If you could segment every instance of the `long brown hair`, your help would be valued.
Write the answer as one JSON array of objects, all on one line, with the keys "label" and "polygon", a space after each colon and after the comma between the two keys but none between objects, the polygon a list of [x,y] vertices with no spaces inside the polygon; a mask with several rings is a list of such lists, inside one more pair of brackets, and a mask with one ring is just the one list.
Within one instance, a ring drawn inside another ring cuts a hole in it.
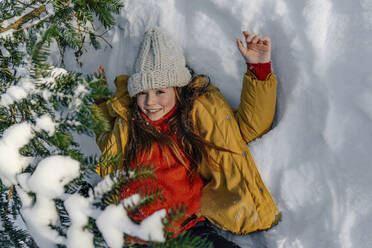
[{"label": "long brown hair", "polygon": [[[153,144],[157,142],[163,148],[166,144],[170,148],[181,164],[187,168],[189,172],[189,176],[193,177],[197,171],[199,165],[203,158],[217,167],[217,162],[210,158],[207,148],[218,149],[216,150],[231,152],[230,150],[217,146],[201,137],[194,126],[191,116],[191,113],[195,99],[206,93],[210,82],[208,77],[203,75],[197,75],[192,78],[189,84],[183,87],[177,87],[175,88],[178,107],[176,111],[169,120],[169,129],[165,134],[161,133],[154,127],[145,121],[137,104],[136,97],[132,97],[130,105],[129,135],[125,153],[125,159],[128,163],[137,157],[139,151],[146,151],[151,153]],[[170,133],[176,133],[179,142],[181,147],[170,139]],[[182,155],[190,161],[190,167],[183,159]]]}]

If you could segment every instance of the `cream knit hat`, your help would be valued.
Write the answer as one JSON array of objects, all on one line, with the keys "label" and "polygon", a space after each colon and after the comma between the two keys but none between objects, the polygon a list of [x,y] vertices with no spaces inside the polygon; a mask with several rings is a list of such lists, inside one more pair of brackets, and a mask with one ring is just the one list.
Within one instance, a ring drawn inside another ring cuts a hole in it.
[{"label": "cream knit hat", "polygon": [[129,78],[128,85],[128,90],[131,97],[144,90],[161,88],[176,87],[181,87],[187,85],[191,78],[191,75],[189,71],[186,67],[185,58],[180,47],[162,30],[158,28],[151,28],[145,33],[143,42],[138,55],[135,66],[135,73]]}]

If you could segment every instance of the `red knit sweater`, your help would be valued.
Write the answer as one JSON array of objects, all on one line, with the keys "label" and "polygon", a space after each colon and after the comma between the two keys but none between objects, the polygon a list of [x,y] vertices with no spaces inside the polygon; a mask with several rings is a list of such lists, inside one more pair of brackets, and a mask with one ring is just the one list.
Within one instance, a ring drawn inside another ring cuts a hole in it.
[{"label": "red knit sweater", "polygon": [[266,80],[267,76],[270,74],[271,70],[271,62],[267,62],[269,63],[258,63],[254,64],[250,63],[247,63],[247,69],[253,72],[259,80]]}]

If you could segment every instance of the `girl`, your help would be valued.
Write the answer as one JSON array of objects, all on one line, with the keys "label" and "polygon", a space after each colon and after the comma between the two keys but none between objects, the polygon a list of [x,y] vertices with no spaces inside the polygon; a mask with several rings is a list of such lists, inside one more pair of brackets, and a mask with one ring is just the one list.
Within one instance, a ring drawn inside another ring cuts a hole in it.
[{"label": "girl", "polygon": [[[158,199],[130,214],[133,220],[140,221],[160,209],[167,209],[169,213],[174,213],[185,207],[181,218],[165,227],[175,237],[184,231],[207,239],[213,243],[214,247],[238,247],[233,243],[226,240],[217,234],[212,224],[222,229],[238,234],[246,234],[260,230],[265,230],[278,222],[280,215],[274,202],[263,182],[246,144],[269,131],[274,116],[276,97],[276,79],[271,70],[270,60],[271,52],[271,42],[269,38],[243,32],[247,47],[237,38],[237,47],[248,65],[248,69],[244,76],[240,104],[237,110],[232,110],[218,89],[203,76],[192,76],[186,66],[184,57],[180,48],[159,27],[146,31],[135,66],[135,72],[132,76],[120,75],[115,80],[117,90],[115,96],[112,100],[97,105],[111,124],[112,131],[97,135],[97,142],[103,153],[123,154],[123,165],[132,167],[152,165],[155,169],[156,178],[131,183],[122,189],[120,196],[123,199],[139,192],[150,194],[155,187],[162,191],[162,199]],[[97,173],[103,176],[112,171],[97,167]]]}]

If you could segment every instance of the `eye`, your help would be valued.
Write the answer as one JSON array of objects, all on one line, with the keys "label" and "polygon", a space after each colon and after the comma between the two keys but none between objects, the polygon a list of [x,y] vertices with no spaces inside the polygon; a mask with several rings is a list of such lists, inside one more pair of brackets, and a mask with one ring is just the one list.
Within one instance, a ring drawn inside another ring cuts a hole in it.
[{"label": "eye", "polygon": [[145,95],[147,93],[143,92],[139,92],[138,95]]},{"label": "eye", "polygon": [[157,90],[156,93],[158,95],[165,93],[163,90]]}]

